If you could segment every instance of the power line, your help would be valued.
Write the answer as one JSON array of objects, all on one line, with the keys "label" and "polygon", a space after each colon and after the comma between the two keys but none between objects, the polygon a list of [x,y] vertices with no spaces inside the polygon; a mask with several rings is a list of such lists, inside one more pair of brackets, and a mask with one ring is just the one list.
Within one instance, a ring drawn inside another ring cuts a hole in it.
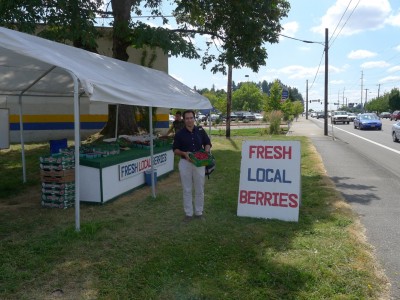
[{"label": "power line", "polygon": [[[334,39],[331,44],[331,47],[332,45],[343,29],[347,23],[354,12],[355,10],[358,6],[361,0],[359,0],[356,5],[353,9],[346,21],[341,28],[339,32]],[[343,17],[345,13],[347,10],[347,9],[352,1],[353,0],[351,0],[343,15],[341,16]],[[338,26],[340,22],[342,18],[341,18],[338,24]]]}]

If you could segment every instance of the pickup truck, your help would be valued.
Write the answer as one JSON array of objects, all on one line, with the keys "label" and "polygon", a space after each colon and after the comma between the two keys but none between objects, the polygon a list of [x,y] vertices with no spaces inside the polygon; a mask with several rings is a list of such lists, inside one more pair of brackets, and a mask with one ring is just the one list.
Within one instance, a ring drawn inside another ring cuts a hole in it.
[{"label": "pickup truck", "polygon": [[331,121],[334,125],[335,124],[339,122],[343,123],[343,124],[347,123],[348,125],[350,122],[350,118],[349,120],[348,113],[345,111],[336,111],[332,113],[331,117]]}]

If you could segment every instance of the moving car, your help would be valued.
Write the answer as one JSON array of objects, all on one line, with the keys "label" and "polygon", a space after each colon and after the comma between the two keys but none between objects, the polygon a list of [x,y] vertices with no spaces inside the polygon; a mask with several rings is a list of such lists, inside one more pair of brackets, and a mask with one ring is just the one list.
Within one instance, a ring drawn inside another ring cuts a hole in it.
[{"label": "moving car", "polygon": [[348,117],[350,122],[353,122],[356,117],[356,114],[354,113],[348,113]]},{"label": "moving car", "polygon": [[357,128],[361,130],[366,129],[374,129],[381,130],[382,128],[382,123],[378,116],[374,113],[362,113],[364,114],[359,114],[354,120],[354,126],[355,130]]},{"label": "moving car", "polygon": [[383,112],[381,113],[380,113],[379,117],[382,118],[386,118],[390,119],[390,114],[391,116],[390,112]]},{"label": "moving car", "polygon": [[400,138],[400,122],[398,122],[392,125],[392,136],[393,142],[399,142]]},{"label": "moving car", "polygon": [[397,110],[393,112],[390,116],[390,121],[395,120],[395,121],[400,120],[400,110]]},{"label": "moving car", "polygon": [[325,113],[323,112],[318,112],[316,117],[317,119],[324,118],[325,118]]},{"label": "moving car", "polygon": [[343,123],[343,124],[347,123],[348,125],[350,122],[350,121],[348,117],[348,113],[345,111],[336,111],[332,113],[331,120],[332,123],[335,124],[339,122]]}]

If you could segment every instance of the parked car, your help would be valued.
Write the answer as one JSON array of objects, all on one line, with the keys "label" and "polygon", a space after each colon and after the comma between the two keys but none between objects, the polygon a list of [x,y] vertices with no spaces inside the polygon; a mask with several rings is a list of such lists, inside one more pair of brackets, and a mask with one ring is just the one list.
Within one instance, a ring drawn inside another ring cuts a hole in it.
[{"label": "parked car", "polygon": [[203,114],[199,113],[197,114],[197,118],[196,118],[198,122],[202,122],[206,120],[207,118],[207,116]]},{"label": "parked car", "polygon": [[246,120],[250,121],[254,121],[256,120],[255,116],[251,112],[245,111],[239,111],[234,113],[237,115],[238,119],[242,121]]},{"label": "parked car", "polygon": [[331,118],[331,122],[334,124],[341,122],[341,123],[345,124],[345,123],[349,124],[350,122],[350,121],[348,117],[348,113],[345,111],[334,111],[332,114]]},{"label": "parked car", "polygon": [[355,130],[357,128],[361,130],[366,129],[374,129],[381,130],[382,128],[382,123],[378,116],[374,113],[366,113],[362,114],[359,114],[354,120],[354,126]]},{"label": "parked car", "polygon": [[379,117],[382,118],[386,118],[390,119],[390,115],[392,115],[388,112],[383,112],[381,113],[380,113]]},{"label": "parked car", "polygon": [[400,140],[400,122],[398,122],[392,125],[392,136],[393,142],[399,142]]},{"label": "parked car", "polygon": [[[230,117],[231,121],[235,121],[238,120],[238,116],[233,112],[231,112]],[[226,114],[221,115],[220,117],[222,121],[226,121]]]},{"label": "parked car", "polygon": [[354,113],[348,113],[348,117],[350,122],[353,122],[356,117],[356,114]]},{"label": "parked car", "polygon": [[400,120],[400,110],[397,110],[393,112],[390,116],[390,121],[395,120],[395,121]]},{"label": "parked car", "polygon": [[258,119],[259,121],[263,119],[263,115],[260,113],[253,113],[257,121]]},{"label": "parked car", "polygon": [[311,112],[310,116],[314,118],[317,116],[317,112]]}]

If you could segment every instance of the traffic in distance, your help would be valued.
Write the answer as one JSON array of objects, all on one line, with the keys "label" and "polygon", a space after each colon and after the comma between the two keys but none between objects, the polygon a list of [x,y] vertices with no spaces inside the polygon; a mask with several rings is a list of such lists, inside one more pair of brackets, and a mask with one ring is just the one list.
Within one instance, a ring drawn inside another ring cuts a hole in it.
[{"label": "traffic in distance", "polygon": [[[400,110],[397,110],[391,113],[387,112],[383,112],[379,114],[373,113],[363,113],[355,114],[350,112],[344,111],[336,111],[328,112],[328,117],[330,120],[333,125],[341,124],[347,125],[353,123],[354,129],[365,130],[375,130],[382,131],[382,119],[388,119],[395,122],[391,127],[391,135],[393,142],[400,142]],[[317,119],[321,118],[325,118],[325,112],[311,112],[310,116]]]},{"label": "traffic in distance", "polygon": [[[262,121],[264,117],[264,115],[260,112],[238,111],[234,111],[236,112],[231,112],[230,117],[231,121],[251,122],[256,121]],[[200,110],[196,115],[196,121],[199,122],[205,122],[209,121],[217,123],[221,123],[226,121],[226,114],[219,113],[218,111],[215,111],[210,114],[208,113],[202,113]],[[170,115],[169,119],[171,123],[175,119],[173,115]]]}]

